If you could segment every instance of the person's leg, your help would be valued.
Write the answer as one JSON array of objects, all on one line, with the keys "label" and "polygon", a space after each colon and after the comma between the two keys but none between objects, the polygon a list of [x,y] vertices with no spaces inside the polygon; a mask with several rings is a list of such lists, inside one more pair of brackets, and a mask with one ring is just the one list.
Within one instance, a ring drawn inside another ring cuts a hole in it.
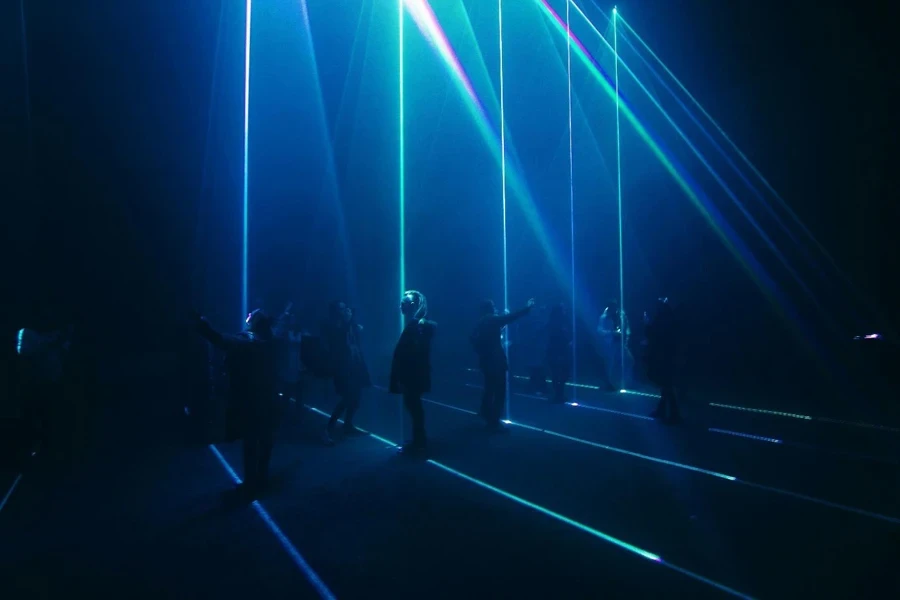
[{"label": "person's leg", "polygon": [[333,410],[327,425],[327,429],[331,431],[335,428],[337,421],[341,419],[348,405],[346,397],[341,395],[339,401]]},{"label": "person's leg", "polygon": [[506,381],[506,372],[501,369],[494,368],[489,371],[490,390],[490,401],[487,421],[490,427],[498,427],[505,411]]},{"label": "person's leg", "polygon": [[347,392],[346,399],[346,408],[344,420],[344,431],[356,433],[355,432],[359,431],[354,424],[354,417],[359,408],[361,396],[361,390],[355,387]]},{"label": "person's leg", "polygon": [[488,420],[490,415],[490,408],[492,404],[492,383],[489,370],[482,366],[483,384],[483,390],[479,414],[483,419]]},{"label": "person's leg", "polygon": [[407,392],[403,396],[404,405],[409,413],[412,421],[412,441],[411,446],[414,448],[424,448],[426,443],[425,429],[424,424],[424,410],[421,395]]}]

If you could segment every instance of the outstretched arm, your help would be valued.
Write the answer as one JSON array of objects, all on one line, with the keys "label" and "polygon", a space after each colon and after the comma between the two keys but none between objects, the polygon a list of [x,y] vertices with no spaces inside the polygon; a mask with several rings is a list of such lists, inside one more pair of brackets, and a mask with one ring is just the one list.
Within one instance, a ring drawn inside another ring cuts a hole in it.
[{"label": "outstretched arm", "polygon": [[234,348],[242,342],[241,338],[234,336],[221,334],[214,329],[204,318],[197,316],[196,321],[197,332],[208,341],[214,345],[226,351]]},{"label": "outstretched arm", "polygon": [[493,318],[497,324],[504,326],[508,325],[529,314],[535,303],[534,299],[530,299],[524,308],[520,309],[520,310],[503,315],[495,315]]}]

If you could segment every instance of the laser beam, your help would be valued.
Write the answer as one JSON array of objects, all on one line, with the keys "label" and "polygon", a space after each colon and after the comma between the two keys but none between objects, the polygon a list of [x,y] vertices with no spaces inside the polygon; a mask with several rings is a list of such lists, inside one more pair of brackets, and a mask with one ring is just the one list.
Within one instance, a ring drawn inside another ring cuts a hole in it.
[{"label": "laser beam", "polygon": [[241,325],[249,312],[248,301],[248,290],[249,226],[248,221],[249,213],[249,118],[250,84],[251,34],[252,0],[246,0],[245,35],[245,62],[244,85],[244,120],[243,143],[243,196],[242,219],[242,279],[241,302]]},{"label": "laser beam", "polygon": [[[507,224],[507,196],[506,173],[506,136],[505,113],[504,65],[503,54],[502,0],[498,0],[498,22],[499,56],[500,108],[500,131],[501,165],[502,215],[503,215],[502,232],[503,244],[504,310],[509,312],[508,283],[508,247]],[[506,379],[505,394],[505,413],[506,419],[510,419],[509,371],[504,374]],[[503,336],[504,344],[504,351],[508,361],[509,347],[509,327]]]},{"label": "laser beam", "polygon": [[[399,166],[398,183],[399,241],[399,289],[398,298],[403,296],[407,289],[406,282],[405,211],[405,141],[404,72],[405,68],[404,59],[404,23],[405,19],[404,0],[398,0],[398,76],[399,88],[398,93],[399,115],[398,121],[399,127],[398,162]],[[403,331],[405,324],[404,316],[400,314],[400,331]]]},{"label": "laser beam", "polygon": [[[301,554],[296,547],[281,529],[276,522],[258,500],[254,500],[251,505],[282,546],[292,561],[301,571],[323,600],[337,600],[334,595]],[[215,445],[208,445],[211,451],[231,478],[237,484],[241,484],[242,480]]]}]

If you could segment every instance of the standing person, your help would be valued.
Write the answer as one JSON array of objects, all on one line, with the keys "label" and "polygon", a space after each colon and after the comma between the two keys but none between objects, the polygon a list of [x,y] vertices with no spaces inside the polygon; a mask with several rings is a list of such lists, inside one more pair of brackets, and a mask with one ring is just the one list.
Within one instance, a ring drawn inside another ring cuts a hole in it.
[{"label": "standing person", "polygon": [[553,306],[547,324],[547,341],[546,358],[551,377],[553,392],[552,403],[560,404],[565,402],[565,385],[570,375],[572,368],[572,331],[564,308],[561,304]]},{"label": "standing person", "polygon": [[511,323],[527,315],[535,304],[534,299],[530,299],[524,308],[512,313],[498,314],[493,301],[488,299],[481,303],[481,317],[472,334],[470,340],[478,355],[480,368],[484,376],[484,390],[480,414],[486,421],[489,429],[499,432],[506,431],[500,422],[505,407],[508,364],[506,353],[503,347],[501,338],[504,328]]},{"label": "standing person", "polygon": [[678,333],[675,314],[667,298],[660,298],[657,302],[655,313],[652,318],[645,313],[647,348],[647,371],[649,380],[660,388],[661,398],[657,407],[650,415],[666,423],[676,423],[680,420],[675,389],[677,346]]},{"label": "standing person", "polygon": [[629,344],[631,333],[630,325],[625,311],[621,309],[616,301],[612,300],[608,304],[600,318],[597,331],[600,336],[608,383],[611,390],[619,390],[625,388],[630,380],[631,367],[633,363],[633,357],[629,349]]},{"label": "standing person", "polygon": [[214,330],[205,319],[198,315],[196,324],[199,333],[211,343],[225,350],[229,384],[227,440],[243,439],[243,452],[244,482],[238,486],[238,493],[248,499],[253,498],[266,487],[277,421],[277,349],[273,338],[272,321],[264,311],[258,309],[247,315],[245,332],[235,335],[221,334]]},{"label": "standing person", "polygon": [[401,449],[401,453],[415,456],[424,454],[426,447],[426,438],[422,395],[431,390],[431,367],[430,358],[432,341],[436,330],[436,323],[427,319],[427,301],[425,295],[415,290],[404,292],[400,305],[400,310],[405,319],[405,325],[394,351],[391,368],[389,392],[393,394],[402,394],[404,406],[409,413],[412,421],[412,441],[403,445]]},{"label": "standing person", "polygon": [[333,434],[338,420],[343,416],[343,433],[347,435],[359,435],[364,433],[354,425],[353,420],[359,407],[362,389],[371,385],[369,373],[360,347],[360,334],[362,327],[353,320],[353,311],[344,302],[333,302],[329,308],[330,317],[323,329],[322,337],[327,349],[336,392],[340,400],[333,410],[322,438],[329,445],[333,443]]}]

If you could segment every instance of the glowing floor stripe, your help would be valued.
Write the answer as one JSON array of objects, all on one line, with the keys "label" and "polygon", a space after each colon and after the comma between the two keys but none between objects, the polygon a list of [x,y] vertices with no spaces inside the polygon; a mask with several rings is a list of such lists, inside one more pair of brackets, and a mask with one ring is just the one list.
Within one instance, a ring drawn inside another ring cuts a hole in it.
[{"label": "glowing floor stripe", "polygon": [[824,417],[816,417],[805,415],[745,407],[715,403],[709,403],[709,406],[747,412],[793,418],[802,420],[823,422],[885,431],[896,433],[900,433],[900,428],[860,422],[855,422]]},{"label": "glowing floor stripe", "polygon": [[708,431],[711,432],[724,434],[749,439],[777,444],[782,444],[783,440],[778,439],[731,431],[714,428],[709,428]]},{"label": "glowing floor stripe", "polygon": [[745,407],[715,403],[710,402],[709,406],[747,412],[751,412],[761,414],[767,414],[769,415],[786,417],[809,421],[812,420],[812,416],[791,413]]},{"label": "glowing floor stripe", "polygon": [[618,391],[620,394],[641,396],[643,397],[656,398],[658,399],[662,397],[659,394],[643,392],[632,390],[622,389]]},{"label": "glowing floor stripe", "polygon": [[[256,499],[251,505],[276,537],[297,567],[304,573],[309,581],[324,600],[336,600],[335,596],[299,552],[262,505]],[[225,458],[214,445],[209,445],[210,449],[236,484],[242,483],[240,478]]]},{"label": "glowing floor stripe", "polygon": [[[568,406],[582,408],[619,415],[644,420],[654,421],[653,417],[604,408],[577,402],[567,402],[563,404]],[[547,401],[549,399],[540,396],[518,393],[515,394],[515,396],[537,400]],[[472,387],[478,389],[484,389],[477,386],[466,385],[468,387]]]},{"label": "glowing floor stripe", "polygon": [[[677,572],[737,597],[749,599],[750,597],[724,585],[690,571],[667,562],[657,555],[637,547],[556,512],[541,506],[456,470],[429,458],[426,462],[446,472],[496,494],[600,539],[639,556],[667,567]],[[396,443],[362,429],[373,438],[392,448],[399,447]],[[312,406],[305,405],[317,414],[328,417],[328,414]],[[466,412],[472,412],[439,403],[438,404]]]},{"label": "glowing floor stripe", "polygon": [[[738,479],[732,476],[654,457],[606,445],[584,439],[529,425],[504,419],[504,423],[530,430],[539,432],[613,452],[643,459],[648,461],[684,469],[732,481]],[[476,412],[425,398],[423,401],[467,414],[477,415]]]},{"label": "glowing floor stripe", "polygon": [[[757,489],[779,494],[856,514],[873,518],[895,524],[900,524],[900,519],[829,501],[782,489],[755,483],[725,474],[634,452],[542,428],[508,420],[503,420],[506,424],[557,437],[615,453],[629,456],[668,466],[703,474],[738,483]],[[473,411],[423,398],[424,401],[453,410],[473,415],[478,414]]]},{"label": "glowing floor stripe", "polygon": [[12,495],[23,476],[21,473],[17,475],[12,484],[0,503],[0,512],[3,509]]}]

